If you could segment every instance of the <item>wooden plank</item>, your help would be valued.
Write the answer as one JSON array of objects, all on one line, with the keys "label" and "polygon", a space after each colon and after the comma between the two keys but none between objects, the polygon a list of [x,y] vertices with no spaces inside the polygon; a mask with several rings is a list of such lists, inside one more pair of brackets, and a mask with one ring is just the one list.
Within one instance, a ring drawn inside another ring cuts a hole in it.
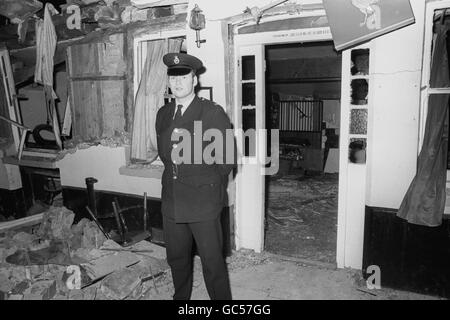
[{"label": "wooden plank", "polygon": [[124,98],[125,93],[124,84],[126,78],[126,62],[124,58],[124,46],[123,33],[109,35],[108,41],[104,39],[100,42],[77,44],[70,47],[70,68],[69,81],[72,93],[72,107],[75,123],[72,134],[86,140],[97,139],[106,136],[113,136],[116,130],[122,132],[125,128]]},{"label": "wooden plank", "polygon": [[35,225],[40,223],[42,221],[43,213],[41,213],[35,215],[23,218],[5,222],[1,222],[0,225],[0,232],[4,232],[12,230],[18,228]]},{"label": "wooden plank", "polygon": [[87,43],[89,44],[85,44],[75,45],[71,46],[72,56],[72,71],[71,75],[72,77],[92,75],[98,75],[98,71],[95,67],[95,65],[97,58],[94,51],[94,46],[97,44],[91,44]]},{"label": "wooden plank", "polygon": [[74,135],[86,139],[91,139],[99,137],[101,133],[99,125],[98,112],[97,88],[98,82],[94,81],[80,81],[72,83],[74,95],[74,116],[76,120],[74,128]]},{"label": "wooden plank", "polygon": [[[10,145],[14,143],[12,128],[6,121],[0,121],[0,149],[6,150]],[[9,114],[8,103],[6,99],[6,95],[5,88],[2,84],[1,79],[0,82],[0,116],[7,116],[9,120]],[[0,67],[0,79],[4,78]]]},{"label": "wooden plank", "polygon": [[44,158],[40,157],[24,156],[19,160],[17,157],[13,156],[8,156],[3,158],[2,159],[3,163],[8,164],[23,166],[32,167],[43,168],[52,169],[56,169],[56,163],[54,159]]},{"label": "wooden plank", "polygon": [[[103,136],[104,120],[103,122],[104,116],[103,112],[104,110],[101,88],[101,84],[97,82],[95,83],[96,87],[96,96],[98,103],[97,102],[98,121],[99,133],[98,137]],[[99,44],[98,43],[95,47],[94,45],[94,50],[96,58],[94,62],[95,62],[95,70],[99,70],[97,71],[100,72],[100,60],[103,60],[101,56],[100,57],[101,48]],[[89,118],[85,120],[89,121]]]},{"label": "wooden plank", "polygon": [[[0,45],[0,57],[1,63],[0,68],[2,71],[2,79],[0,79],[1,82],[4,87],[5,95],[9,113],[9,119],[17,122],[21,124],[22,121],[18,104],[15,85],[10,61],[9,54],[7,50],[4,45]],[[20,141],[20,135],[19,128],[15,126],[11,127],[14,140],[15,149],[18,150],[19,145]]]},{"label": "wooden plank", "polygon": [[122,76],[126,74],[126,60],[124,56],[124,46],[123,33],[118,33],[110,36],[108,42],[100,43],[97,44],[98,56],[98,71],[100,75],[105,76]]},{"label": "wooden plank", "polygon": [[74,117],[75,119],[74,134],[83,138],[89,139],[96,138],[103,136],[113,136],[116,130],[122,132],[125,128],[125,122],[123,101],[125,81],[78,81],[72,83],[74,94],[74,105],[77,106]]},{"label": "wooden plank", "polygon": [[103,127],[103,135],[108,136],[113,136],[115,133],[115,131],[125,131],[124,103],[124,98],[123,98],[125,94],[124,90],[126,83],[125,81],[103,81],[98,83],[98,85],[101,86],[101,90],[103,105],[103,120],[104,118]]},{"label": "wooden plank", "polygon": [[73,81],[70,81],[69,77],[71,77],[73,73],[72,62],[72,52],[71,54],[72,48],[68,46],[66,51],[67,57],[67,64],[66,62],[67,70],[67,75],[68,79],[67,80],[69,91],[70,106],[71,110],[72,133],[75,137],[76,132],[77,120],[75,116],[75,101]]}]

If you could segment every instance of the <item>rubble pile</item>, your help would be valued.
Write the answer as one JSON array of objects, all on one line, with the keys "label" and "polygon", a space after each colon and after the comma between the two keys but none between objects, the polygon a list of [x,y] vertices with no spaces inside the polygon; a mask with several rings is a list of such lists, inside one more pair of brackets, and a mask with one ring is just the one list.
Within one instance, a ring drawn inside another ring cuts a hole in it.
[{"label": "rubble pile", "polygon": [[57,299],[84,300],[141,299],[145,296],[156,298],[155,294],[149,296],[149,291],[157,291],[157,281],[169,268],[165,260],[165,249],[144,240],[129,247],[123,247],[105,236],[94,222],[84,218],[74,225],[74,213],[64,207],[51,207],[42,216],[40,223],[32,227],[25,227],[0,233],[0,300],[44,300]]}]

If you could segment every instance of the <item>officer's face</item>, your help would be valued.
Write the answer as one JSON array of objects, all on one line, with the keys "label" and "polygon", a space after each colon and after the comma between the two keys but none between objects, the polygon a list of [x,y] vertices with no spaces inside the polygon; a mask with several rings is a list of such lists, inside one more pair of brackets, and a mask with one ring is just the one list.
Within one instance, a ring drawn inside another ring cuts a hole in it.
[{"label": "officer's face", "polygon": [[169,85],[171,90],[173,94],[176,98],[181,99],[189,96],[193,94],[195,87],[197,84],[197,77],[192,72],[186,75],[177,76],[169,75]]}]

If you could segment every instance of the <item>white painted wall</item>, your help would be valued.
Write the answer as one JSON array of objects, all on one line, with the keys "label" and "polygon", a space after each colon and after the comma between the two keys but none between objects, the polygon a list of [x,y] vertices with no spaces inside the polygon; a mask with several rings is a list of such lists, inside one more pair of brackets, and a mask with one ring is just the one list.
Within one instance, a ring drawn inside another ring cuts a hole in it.
[{"label": "white painted wall", "polygon": [[83,149],[79,149],[74,153],[68,154],[61,160],[57,162],[57,166],[60,170],[61,182],[62,186],[69,187],[86,188],[85,177],[95,177],[98,181],[94,186],[95,190],[99,190],[117,192],[129,194],[142,195],[145,191],[151,197],[160,198],[161,194],[161,183],[160,179],[129,176],[119,174],[119,168],[126,165],[126,147],[116,147],[114,148],[100,145]]},{"label": "white painted wall", "polygon": [[371,67],[373,74],[371,90],[373,90],[373,110],[369,110],[369,130],[367,172],[367,197],[366,204],[370,206],[390,208],[398,208],[416,172],[419,120],[420,88],[422,56],[422,48],[424,24],[424,14],[425,2],[421,0],[411,0],[416,23],[407,27],[372,40]]}]

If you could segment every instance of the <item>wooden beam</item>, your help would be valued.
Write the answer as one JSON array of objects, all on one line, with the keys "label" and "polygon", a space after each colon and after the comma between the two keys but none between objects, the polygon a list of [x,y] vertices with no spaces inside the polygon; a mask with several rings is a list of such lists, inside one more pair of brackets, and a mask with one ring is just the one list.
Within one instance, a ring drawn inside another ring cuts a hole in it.
[{"label": "wooden beam", "polygon": [[43,213],[39,213],[41,214],[38,214],[23,218],[5,222],[0,222],[0,233],[12,230],[18,228],[35,225],[40,223],[42,221]]},{"label": "wooden beam", "polygon": [[18,127],[25,130],[31,130],[31,129],[17,122],[5,117],[1,115],[0,114],[0,119],[5,121]]},{"label": "wooden beam", "polygon": [[20,161],[17,157],[13,156],[7,156],[2,158],[3,163],[8,164],[23,166],[39,168],[56,169],[57,169],[55,159],[27,156],[23,155]]}]

